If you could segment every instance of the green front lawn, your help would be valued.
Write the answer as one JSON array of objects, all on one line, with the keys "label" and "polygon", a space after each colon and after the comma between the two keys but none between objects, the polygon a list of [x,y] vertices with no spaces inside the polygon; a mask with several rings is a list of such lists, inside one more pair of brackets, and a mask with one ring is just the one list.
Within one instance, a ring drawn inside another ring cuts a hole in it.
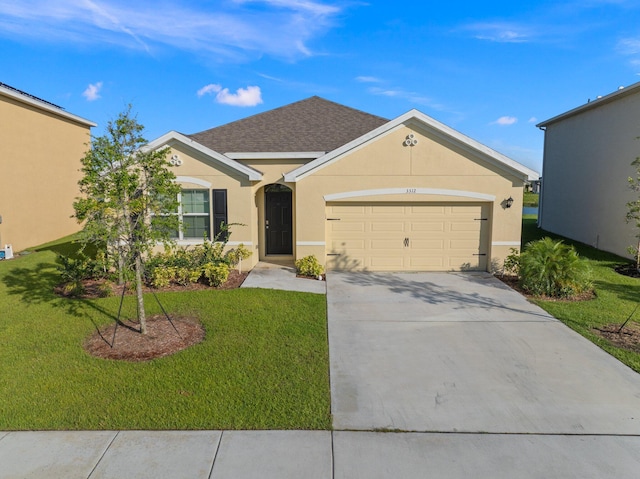
[{"label": "green front lawn", "polygon": [[[567,243],[575,245],[580,256],[587,259],[592,266],[596,298],[592,300],[575,302],[545,301],[535,300],[534,302],[567,325],[638,372],[640,372],[640,352],[628,351],[617,347],[593,332],[593,328],[611,324],[621,325],[630,315],[640,301],[640,279],[632,278],[616,273],[613,267],[630,261],[628,260],[546,232],[537,228],[535,219],[525,218],[523,222],[523,245],[531,241],[547,236],[563,240]],[[640,308],[631,321],[640,325]]]},{"label": "green front lawn", "polygon": [[[82,348],[83,342],[95,329],[114,321],[120,299],[114,297],[96,300],[74,300],[57,297],[52,290],[59,280],[53,251],[69,249],[68,240],[16,259],[0,262],[0,430],[165,429],[327,429],[331,428],[326,312],[326,302],[323,295],[270,290],[240,289],[225,291],[201,291],[158,294],[163,306],[172,313],[197,316],[206,328],[205,341],[171,356],[142,363],[131,363],[99,359],[89,356]],[[150,295],[146,301],[150,315],[161,311]],[[126,315],[134,316],[134,298],[126,299]]]}]

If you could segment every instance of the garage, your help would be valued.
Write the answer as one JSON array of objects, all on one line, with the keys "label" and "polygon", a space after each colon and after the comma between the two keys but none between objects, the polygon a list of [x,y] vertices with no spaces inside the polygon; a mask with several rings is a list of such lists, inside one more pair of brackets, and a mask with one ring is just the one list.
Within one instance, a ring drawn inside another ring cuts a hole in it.
[{"label": "garage", "polygon": [[328,250],[327,265],[329,269],[340,270],[397,271],[438,271],[487,270],[487,260],[489,253],[490,203],[431,203],[427,202],[405,203],[364,202],[360,203],[327,203],[327,241]]}]

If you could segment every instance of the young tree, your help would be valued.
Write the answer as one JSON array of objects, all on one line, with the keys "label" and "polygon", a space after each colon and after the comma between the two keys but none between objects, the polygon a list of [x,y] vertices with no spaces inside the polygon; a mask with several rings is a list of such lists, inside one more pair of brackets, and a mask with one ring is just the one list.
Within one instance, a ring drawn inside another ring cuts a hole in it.
[{"label": "young tree", "polygon": [[[640,272],[640,196],[634,200],[627,203],[626,223],[631,223],[633,222],[637,231],[636,238],[638,238],[638,242],[636,244],[629,247],[629,253],[634,255],[636,262],[636,267]],[[629,188],[635,192],[640,194],[640,157],[634,160],[631,164],[636,170],[635,178],[633,177],[628,177]]]},{"label": "young tree", "polygon": [[142,136],[144,127],[138,123],[129,106],[118,118],[107,123],[105,135],[92,139],[91,147],[82,160],[84,177],[79,181],[80,192],[84,195],[74,202],[75,215],[79,222],[85,222],[82,237],[83,241],[104,248],[107,257],[116,267],[120,284],[124,284],[128,272],[134,272],[141,333],[146,334],[146,318],[142,291],[143,257],[158,243],[171,243],[170,234],[178,228],[177,216],[166,213],[177,210],[177,195],[180,187],[175,183],[175,176],[168,168],[168,149],[153,151],[143,148],[147,141]]}]

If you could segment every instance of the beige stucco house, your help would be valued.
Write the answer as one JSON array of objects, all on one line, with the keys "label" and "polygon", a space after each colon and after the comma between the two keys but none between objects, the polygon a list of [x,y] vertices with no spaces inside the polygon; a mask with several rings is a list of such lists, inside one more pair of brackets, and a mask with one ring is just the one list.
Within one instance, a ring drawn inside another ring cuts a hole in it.
[{"label": "beige stucco house", "polygon": [[0,83],[0,157],[2,161],[2,171],[0,175],[0,250],[10,243],[14,252],[59,238],[80,230],[77,222],[73,217],[73,202],[78,193],[78,181],[80,177],[81,159],[87,149],[90,139],[90,129],[94,123],[67,112],[60,107],[4,84]]},{"label": "beige stucco house", "polygon": [[630,165],[640,154],[640,123],[640,82],[628,87],[621,88],[611,94],[592,100],[581,106],[542,122],[538,126],[545,131],[542,189],[538,222],[540,227],[546,230],[622,256],[628,256],[627,247],[637,243],[632,225],[625,222],[626,203],[635,197],[628,187],[628,177],[635,175],[635,168]]},{"label": "beige stucco house", "polygon": [[232,227],[231,244],[243,243],[254,253],[249,261],[293,260],[313,254],[329,268],[380,271],[421,271],[488,270],[501,265],[510,248],[520,246],[523,186],[526,180],[537,179],[537,173],[415,110],[389,120],[315,97],[189,136],[172,131],[150,143],[149,148],[171,147],[170,156],[177,179],[182,186],[180,214],[185,226],[179,234],[178,243],[187,244],[201,240],[203,234],[216,235],[220,222],[241,224]]}]

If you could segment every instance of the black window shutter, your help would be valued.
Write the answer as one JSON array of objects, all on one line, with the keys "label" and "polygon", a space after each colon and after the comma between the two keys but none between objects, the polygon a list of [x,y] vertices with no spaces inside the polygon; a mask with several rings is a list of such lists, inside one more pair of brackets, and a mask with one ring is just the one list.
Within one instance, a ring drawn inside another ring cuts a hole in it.
[{"label": "black window shutter", "polygon": [[221,223],[228,224],[227,213],[227,189],[212,189],[213,217],[214,238],[218,236],[221,231]]}]

